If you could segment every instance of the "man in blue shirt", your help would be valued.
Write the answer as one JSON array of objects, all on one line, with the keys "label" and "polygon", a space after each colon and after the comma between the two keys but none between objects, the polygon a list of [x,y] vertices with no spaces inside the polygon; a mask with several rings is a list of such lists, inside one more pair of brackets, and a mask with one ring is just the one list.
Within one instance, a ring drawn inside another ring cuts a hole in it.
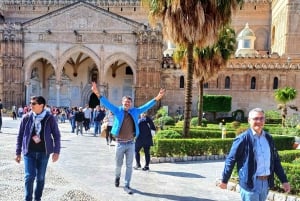
[{"label": "man in blue shirt", "polygon": [[134,156],[135,148],[135,143],[134,138],[138,137],[140,133],[138,123],[139,115],[152,107],[163,97],[165,93],[165,89],[161,89],[158,95],[154,98],[143,105],[139,107],[132,107],[132,98],[128,96],[124,96],[122,99],[122,106],[116,106],[109,102],[105,97],[100,95],[95,82],[92,82],[92,90],[97,96],[102,104],[109,110],[114,114],[114,120],[111,132],[111,134],[115,136],[117,144],[116,147],[116,153],[115,158],[116,158],[115,181],[115,186],[118,187],[120,183],[121,170],[123,162],[124,154],[126,158],[125,186],[124,189],[129,195],[133,193],[130,187],[130,184],[132,172],[132,165]]},{"label": "man in blue shirt", "polygon": [[223,171],[221,184],[219,184],[220,188],[225,189],[227,188],[227,184],[230,178],[233,169],[236,163],[239,177],[240,193],[243,201],[266,201],[269,189],[274,186],[274,173],[276,174],[281,182],[285,192],[290,192],[290,185],[281,164],[278,153],[274,145],[274,142],[270,134],[263,130],[265,119],[264,111],[260,108],[255,108],[250,111],[248,117],[248,121],[250,125],[250,128],[241,134],[235,139],[225,162],[225,166]]}]

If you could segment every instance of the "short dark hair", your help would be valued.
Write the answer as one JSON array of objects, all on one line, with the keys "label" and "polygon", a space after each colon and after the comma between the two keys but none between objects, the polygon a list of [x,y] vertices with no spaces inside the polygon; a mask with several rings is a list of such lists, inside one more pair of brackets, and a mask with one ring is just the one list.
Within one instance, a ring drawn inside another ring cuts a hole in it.
[{"label": "short dark hair", "polygon": [[44,97],[42,96],[35,96],[31,97],[31,100],[35,100],[38,104],[41,104],[46,105],[46,101]]}]

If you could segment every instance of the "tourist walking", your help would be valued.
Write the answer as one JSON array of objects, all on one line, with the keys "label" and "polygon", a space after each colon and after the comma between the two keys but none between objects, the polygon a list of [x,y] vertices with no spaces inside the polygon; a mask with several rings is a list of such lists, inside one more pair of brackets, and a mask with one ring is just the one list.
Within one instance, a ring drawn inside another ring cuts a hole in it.
[{"label": "tourist walking", "polygon": [[97,105],[94,112],[94,136],[96,136],[101,133],[101,125],[104,118],[106,114],[105,115],[105,110],[104,108],[99,106],[100,105]]},{"label": "tourist walking", "polygon": [[109,102],[104,96],[100,95],[95,82],[92,82],[92,90],[97,96],[102,104],[114,114],[114,121],[113,126],[111,132],[115,137],[117,142],[115,156],[116,163],[115,174],[115,186],[119,188],[120,181],[121,171],[124,155],[126,159],[125,184],[124,190],[129,194],[133,193],[130,187],[130,183],[132,174],[132,166],[134,154],[135,145],[134,138],[139,136],[138,118],[140,114],[146,111],[152,107],[163,97],[165,93],[165,89],[161,89],[158,95],[150,101],[139,107],[132,107],[132,98],[129,96],[124,96],[122,99],[122,106],[116,106]]},{"label": "tourist walking", "polygon": [[79,107],[79,110],[75,112],[75,116],[76,128],[76,134],[77,136],[80,131],[81,135],[83,135],[83,129],[84,117],[83,108],[81,107]]},{"label": "tourist walking", "polygon": [[106,135],[106,139],[107,145],[115,145],[113,139],[113,134],[112,136],[111,131],[113,124],[114,120],[114,116],[112,112],[110,110],[107,115],[107,120]]},{"label": "tourist walking", "polygon": [[77,107],[72,107],[69,112],[68,117],[71,127],[71,133],[75,133],[76,123],[75,118],[75,114],[78,110]]},{"label": "tourist walking", "polygon": [[235,138],[230,151],[226,159],[221,182],[219,185],[221,189],[227,189],[227,185],[236,163],[239,177],[240,193],[243,201],[266,201],[269,189],[270,188],[274,187],[274,172],[281,182],[285,192],[290,192],[290,187],[286,175],[281,164],[279,156],[272,137],[269,133],[263,130],[265,122],[265,116],[264,111],[260,108],[255,108],[250,111],[248,117],[248,123],[250,124],[250,128]]},{"label": "tourist walking", "polygon": [[12,108],[12,116],[13,120],[17,120],[17,109],[16,105],[13,105]]},{"label": "tourist walking", "polygon": [[[32,201],[33,197],[35,201],[41,201],[41,199],[45,183],[45,176],[49,158],[52,153],[52,161],[55,162],[58,160],[61,146],[60,137],[60,132],[56,120],[53,115],[43,109],[46,103],[45,99],[41,96],[33,96],[30,102],[31,108],[31,112],[27,114],[22,118],[17,138],[16,151],[16,157],[15,159],[18,164],[21,160],[21,153],[23,153],[25,172],[25,201]],[[35,190],[34,188],[34,182],[36,180]]]},{"label": "tourist walking", "polygon": [[135,151],[136,167],[135,165],[134,169],[139,169],[141,168],[140,157],[140,150],[143,148],[145,156],[145,166],[141,169],[145,171],[148,170],[149,170],[150,158],[150,147],[153,146],[153,141],[152,137],[151,130],[156,130],[156,128],[151,118],[147,116],[147,114],[146,113],[142,113],[138,123],[140,132],[140,135],[136,138],[135,147]]},{"label": "tourist walking", "polygon": [[84,109],[83,108],[84,117],[84,121],[83,125],[85,129],[86,132],[90,130],[90,126],[92,115],[92,110],[87,103]]}]

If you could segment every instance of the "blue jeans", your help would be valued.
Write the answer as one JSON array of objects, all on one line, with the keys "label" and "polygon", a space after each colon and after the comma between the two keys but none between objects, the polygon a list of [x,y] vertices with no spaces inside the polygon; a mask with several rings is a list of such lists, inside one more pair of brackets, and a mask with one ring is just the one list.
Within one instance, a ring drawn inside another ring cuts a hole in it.
[{"label": "blue jeans", "polygon": [[118,142],[116,146],[116,159],[115,157],[116,163],[115,174],[116,178],[120,178],[121,174],[121,167],[122,169],[124,154],[126,158],[126,162],[125,181],[125,186],[129,187],[130,185],[131,178],[132,174],[132,170],[134,155],[135,145],[134,141],[129,141],[131,142],[121,143],[123,142]]},{"label": "blue jeans", "polygon": [[42,196],[42,193],[44,188],[46,171],[49,158],[49,154],[48,154],[41,152],[29,152],[28,154],[24,155],[25,175],[25,201],[32,201],[33,193],[34,180],[36,179],[36,185],[35,189],[34,194],[35,201],[40,201]]},{"label": "blue jeans", "polygon": [[95,136],[100,133],[101,133],[101,131],[100,122],[98,121],[94,121],[94,134]]},{"label": "blue jeans", "polygon": [[74,133],[75,132],[76,124],[75,119],[76,118],[72,117],[70,118],[70,122],[72,130],[71,132]]},{"label": "blue jeans", "polygon": [[241,195],[242,201],[266,201],[269,189],[268,184],[268,180],[264,180],[256,179],[254,182],[254,190],[252,191],[248,191],[242,188],[240,189],[240,193]]}]

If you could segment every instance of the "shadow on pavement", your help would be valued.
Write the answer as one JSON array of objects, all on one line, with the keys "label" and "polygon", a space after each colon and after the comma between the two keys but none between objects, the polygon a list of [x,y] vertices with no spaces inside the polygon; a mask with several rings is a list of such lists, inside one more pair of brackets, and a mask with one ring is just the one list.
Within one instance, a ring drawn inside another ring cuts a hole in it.
[{"label": "shadow on pavement", "polygon": [[179,177],[190,178],[206,178],[204,177],[203,176],[191,173],[183,172],[176,172],[160,171],[152,171],[150,172],[155,172],[159,174],[161,174],[173,176]]},{"label": "shadow on pavement", "polygon": [[214,201],[214,200],[202,198],[193,197],[189,196],[180,196],[174,195],[162,194],[158,194],[143,192],[135,189],[131,189],[133,190],[133,193],[140,194],[146,196],[158,198],[163,198],[168,200],[179,201]]}]

